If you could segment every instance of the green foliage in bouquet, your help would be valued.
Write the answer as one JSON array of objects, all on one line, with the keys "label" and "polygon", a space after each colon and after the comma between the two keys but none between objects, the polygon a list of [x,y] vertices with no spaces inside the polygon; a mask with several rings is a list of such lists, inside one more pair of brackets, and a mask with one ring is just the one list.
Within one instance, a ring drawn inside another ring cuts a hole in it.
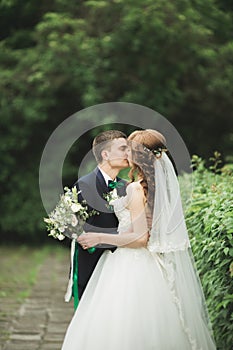
[{"label": "green foliage in bouquet", "polygon": [[190,237],[197,268],[201,279],[208,306],[209,314],[211,320],[218,349],[221,350],[230,350],[232,345],[233,323],[233,286],[232,282],[233,272],[233,213],[232,178],[233,170],[230,164],[220,168],[220,153],[216,152],[211,160],[214,164],[206,168],[205,161],[197,156],[193,156],[192,160],[194,169],[193,176],[193,191],[192,200],[186,209],[186,220]]}]

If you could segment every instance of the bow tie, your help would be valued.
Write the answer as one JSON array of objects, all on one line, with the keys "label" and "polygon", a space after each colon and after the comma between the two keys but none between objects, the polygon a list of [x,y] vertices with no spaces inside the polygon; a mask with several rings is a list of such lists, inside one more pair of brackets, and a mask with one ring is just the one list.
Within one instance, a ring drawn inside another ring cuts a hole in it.
[{"label": "bow tie", "polygon": [[116,188],[119,188],[124,186],[124,185],[123,183],[119,181],[120,182],[109,180],[108,181],[108,188],[112,190]]}]

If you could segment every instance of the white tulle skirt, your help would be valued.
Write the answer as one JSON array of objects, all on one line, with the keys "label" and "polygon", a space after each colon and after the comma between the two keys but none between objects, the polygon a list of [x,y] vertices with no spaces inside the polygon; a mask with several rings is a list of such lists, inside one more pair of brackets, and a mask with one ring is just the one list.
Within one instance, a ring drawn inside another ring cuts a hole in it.
[{"label": "white tulle skirt", "polygon": [[63,343],[62,350],[101,350],[105,349],[112,350],[213,350],[215,346],[204,324],[190,304],[189,309],[193,314],[193,321],[199,330],[197,339],[193,340],[190,336],[193,330],[182,324],[176,303],[174,301],[165,278],[159,256],[153,255],[145,248],[138,249],[118,248],[115,252],[105,251],[100,259],[80,301],[79,305],[69,326]]}]

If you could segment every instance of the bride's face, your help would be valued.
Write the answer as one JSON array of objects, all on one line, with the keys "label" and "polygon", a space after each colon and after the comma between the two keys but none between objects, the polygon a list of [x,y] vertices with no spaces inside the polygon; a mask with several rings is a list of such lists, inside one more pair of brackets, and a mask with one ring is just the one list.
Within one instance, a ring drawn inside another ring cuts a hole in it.
[{"label": "bride's face", "polygon": [[132,151],[131,147],[129,147],[128,156],[128,160],[130,168],[131,167],[133,166],[132,157]]},{"label": "bride's face", "polygon": [[132,141],[128,141],[129,148],[128,159],[130,168],[131,166],[132,168],[133,164],[137,163],[137,159],[138,151],[139,153],[142,147],[142,145],[136,142]]}]

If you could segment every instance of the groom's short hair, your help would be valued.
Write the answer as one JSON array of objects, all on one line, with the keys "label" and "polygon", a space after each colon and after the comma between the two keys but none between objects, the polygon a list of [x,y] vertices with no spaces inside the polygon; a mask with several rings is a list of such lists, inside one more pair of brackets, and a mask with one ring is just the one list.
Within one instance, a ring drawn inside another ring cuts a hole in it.
[{"label": "groom's short hair", "polygon": [[97,163],[101,163],[103,159],[101,154],[104,149],[110,149],[111,147],[111,143],[114,139],[123,138],[127,139],[127,135],[122,132],[118,130],[108,130],[102,132],[95,137],[93,141],[92,148],[93,153],[97,162]]}]

